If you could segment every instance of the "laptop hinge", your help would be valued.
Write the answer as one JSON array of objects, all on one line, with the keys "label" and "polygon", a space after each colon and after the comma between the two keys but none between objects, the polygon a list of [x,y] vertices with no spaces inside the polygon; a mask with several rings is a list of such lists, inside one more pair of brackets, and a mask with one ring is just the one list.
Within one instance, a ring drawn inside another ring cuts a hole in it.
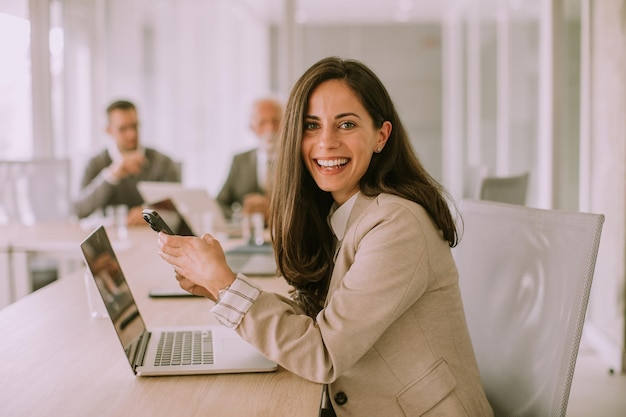
[{"label": "laptop hinge", "polygon": [[134,369],[143,365],[149,340],[151,336],[151,332],[145,331],[139,339],[138,344],[133,362],[134,364]]}]

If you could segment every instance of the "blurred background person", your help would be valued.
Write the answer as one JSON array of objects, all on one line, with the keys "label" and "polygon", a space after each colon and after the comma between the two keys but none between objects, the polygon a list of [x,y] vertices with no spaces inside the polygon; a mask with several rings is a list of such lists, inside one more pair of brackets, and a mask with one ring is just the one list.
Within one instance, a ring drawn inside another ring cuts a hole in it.
[{"label": "blurred background person", "polygon": [[180,168],[171,158],[154,149],[141,146],[139,138],[139,123],[136,107],[132,102],[121,100],[110,104],[107,109],[108,124],[106,130],[111,139],[107,147],[89,160],[80,183],[80,190],[75,205],[75,213],[80,218],[86,217],[98,210],[104,211],[106,207],[123,205],[128,207],[127,224],[132,225],[145,225],[141,214],[143,199],[137,188],[138,181],[157,181],[180,182]]},{"label": "blurred background person", "polygon": [[250,118],[250,128],[258,139],[258,147],[234,156],[227,179],[218,195],[217,200],[222,208],[226,218],[232,218],[233,210],[233,204],[240,205],[243,214],[261,212],[267,217],[269,202],[268,194],[271,175],[270,171],[274,156],[276,138],[282,115],[282,104],[275,99],[271,98],[260,98],[253,103]]}]

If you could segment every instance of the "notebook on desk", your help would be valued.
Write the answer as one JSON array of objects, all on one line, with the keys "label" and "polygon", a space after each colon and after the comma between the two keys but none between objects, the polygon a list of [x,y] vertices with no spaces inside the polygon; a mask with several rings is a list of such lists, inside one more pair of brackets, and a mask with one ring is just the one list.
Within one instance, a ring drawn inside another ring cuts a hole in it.
[{"label": "notebook on desk", "polygon": [[233,331],[222,326],[186,327],[176,327],[147,329],[121,268],[105,229],[101,225],[89,235],[81,244],[81,250],[98,288],[133,372],[142,376],[258,372],[274,371],[278,368],[276,363],[267,359],[253,347],[242,339]]}]

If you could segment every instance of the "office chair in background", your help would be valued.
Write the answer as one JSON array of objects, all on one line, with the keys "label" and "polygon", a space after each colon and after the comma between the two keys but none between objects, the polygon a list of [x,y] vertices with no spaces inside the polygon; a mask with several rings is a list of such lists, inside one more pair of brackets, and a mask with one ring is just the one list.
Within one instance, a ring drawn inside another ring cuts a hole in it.
[{"label": "office chair in background", "polygon": [[513,204],[524,205],[526,200],[529,173],[524,173],[519,175],[506,177],[485,177],[481,180],[479,199],[486,200]]},{"label": "office chair in background", "polygon": [[27,161],[0,161],[0,178],[4,183],[0,203],[0,221],[7,223],[33,224],[38,222],[53,221],[68,221],[71,213],[70,188],[70,161],[66,159],[38,159]]},{"label": "office chair in background", "polygon": [[486,393],[496,416],[508,417],[565,416],[600,239],[604,215],[540,209],[494,202],[463,200],[460,209],[463,221],[461,242],[453,251],[459,270],[460,284],[469,329]]},{"label": "office chair in background", "polygon": [[[71,215],[70,176],[70,159],[36,159],[21,161],[0,161],[0,180],[3,185],[0,191],[0,224],[18,224],[33,225],[43,222],[61,222],[68,221]],[[58,279],[59,273],[59,260],[46,257],[29,256],[28,265],[31,276],[31,286],[34,291]]]},{"label": "office chair in background", "polygon": [[463,198],[470,199],[479,199],[483,179],[487,177],[489,169],[487,165],[483,164],[469,164],[464,167],[463,186]]}]

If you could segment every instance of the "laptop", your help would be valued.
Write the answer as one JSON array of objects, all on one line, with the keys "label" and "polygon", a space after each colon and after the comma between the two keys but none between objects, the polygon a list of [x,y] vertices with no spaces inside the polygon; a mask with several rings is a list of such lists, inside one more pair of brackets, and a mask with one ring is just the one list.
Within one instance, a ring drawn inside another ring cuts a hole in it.
[{"label": "laptop", "polygon": [[131,368],[135,375],[144,376],[263,372],[275,371],[278,364],[269,360],[230,329],[221,326],[187,327],[174,327],[154,329],[147,329],[121,268],[106,231],[103,226],[98,226],[81,244],[81,250],[102,297],[112,323],[127,357]]},{"label": "laptop", "polygon": [[219,233],[225,233],[231,236],[241,234],[240,228],[234,229],[225,218],[222,210],[216,200],[211,197],[206,189],[188,187],[180,183],[171,182],[140,181],[137,185],[138,189],[146,204],[150,205],[170,198],[176,205],[181,215],[191,227],[195,235],[199,236],[205,232],[209,232],[207,222],[203,217],[209,213],[214,232]]}]

